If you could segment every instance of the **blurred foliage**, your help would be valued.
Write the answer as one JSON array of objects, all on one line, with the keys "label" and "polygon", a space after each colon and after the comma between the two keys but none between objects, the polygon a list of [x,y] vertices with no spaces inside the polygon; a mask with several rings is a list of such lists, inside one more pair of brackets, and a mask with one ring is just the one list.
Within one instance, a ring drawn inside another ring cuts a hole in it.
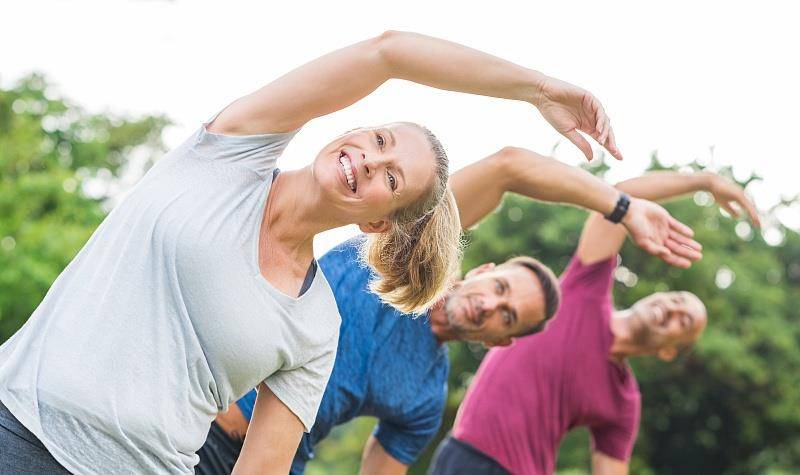
[{"label": "blurred foliage", "polygon": [[120,176],[129,170],[128,158],[136,153],[147,158],[163,154],[162,131],[169,121],[162,117],[148,117],[132,120],[100,114],[90,114],[67,102],[39,75],[30,75],[8,90],[0,89],[0,342],[4,341],[20,327],[39,303],[54,280],[82,246],[107,213],[104,204],[111,191],[117,191]]},{"label": "blurred foliage", "polygon": [[[621,308],[655,291],[678,288],[693,291],[707,303],[711,324],[695,349],[671,365],[644,358],[632,362],[643,393],[642,424],[630,471],[636,474],[789,474],[800,468],[800,296],[800,236],[767,216],[763,233],[723,216],[707,193],[698,194],[666,205],[672,214],[695,229],[698,240],[704,244],[704,259],[687,272],[670,268],[627,243],[622,252],[622,271],[618,272],[614,298]],[[123,118],[88,113],[58,97],[40,76],[32,75],[8,90],[0,90],[0,342],[8,338],[29,316],[51,284],[102,220],[108,208],[108,195],[119,192],[120,178],[138,172],[129,168],[133,156],[150,161],[164,151],[160,133],[169,122],[163,117]],[[576,246],[586,213],[574,208],[547,205],[508,195],[502,206],[470,234],[464,270],[488,261],[500,262],[515,254],[535,255],[557,271],[563,270]],[[338,428],[317,447],[317,459],[308,464],[308,475],[357,473],[363,445],[375,422],[372,418],[361,418]],[[450,391],[442,431],[410,473],[424,474],[435,446],[451,426],[455,412],[485,350],[478,344],[451,343]],[[578,429],[563,439],[558,464],[560,474],[589,473],[588,433]],[[601,161],[590,170],[601,175],[609,168]],[[664,169],[654,155],[649,169]],[[796,206],[796,201],[788,200],[778,206]]]}]

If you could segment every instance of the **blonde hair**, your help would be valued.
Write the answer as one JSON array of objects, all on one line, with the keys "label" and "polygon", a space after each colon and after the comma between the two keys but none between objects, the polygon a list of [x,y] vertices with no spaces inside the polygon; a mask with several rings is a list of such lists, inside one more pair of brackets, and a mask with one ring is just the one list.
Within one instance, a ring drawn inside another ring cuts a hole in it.
[{"label": "blonde hair", "polygon": [[417,200],[394,213],[390,229],[386,232],[369,234],[361,249],[362,259],[377,272],[377,278],[370,283],[370,289],[380,297],[382,301],[405,313],[420,313],[438,300],[448,288],[459,269],[461,253],[461,226],[455,198],[447,186],[448,176],[448,159],[440,142],[428,129],[416,124],[409,124],[418,127],[425,133],[435,157],[435,167],[434,182],[429,191]]}]

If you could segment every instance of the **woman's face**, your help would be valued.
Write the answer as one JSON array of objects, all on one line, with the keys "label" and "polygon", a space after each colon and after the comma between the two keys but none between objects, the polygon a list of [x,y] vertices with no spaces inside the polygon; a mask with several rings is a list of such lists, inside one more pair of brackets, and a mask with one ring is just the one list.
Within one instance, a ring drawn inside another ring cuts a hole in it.
[{"label": "woman's face", "polygon": [[395,123],[373,128],[362,128],[351,131],[337,138],[322,150],[316,158],[313,165],[314,176],[328,202],[368,232],[382,231],[381,226],[388,225],[388,221],[394,212],[417,200],[434,183],[435,157],[427,138],[422,130],[412,125]]}]

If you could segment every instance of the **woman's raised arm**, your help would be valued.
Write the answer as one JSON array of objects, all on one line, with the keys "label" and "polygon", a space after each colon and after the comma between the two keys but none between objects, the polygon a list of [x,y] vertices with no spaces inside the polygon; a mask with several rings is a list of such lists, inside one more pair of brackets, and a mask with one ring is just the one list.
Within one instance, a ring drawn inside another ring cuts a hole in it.
[{"label": "woman's raised arm", "polygon": [[580,88],[502,59],[455,43],[415,33],[389,31],[380,35],[333,52],[312,61],[290,72],[251,94],[237,100],[222,112],[209,128],[216,132],[239,135],[289,131],[297,129],[310,120],[344,108],[367,96],[387,80],[393,78],[403,79],[441,89],[529,102],[537,107],[549,123],[591,158],[591,149],[578,130],[593,137],[616,157],[622,158],[616,146],[609,120],[598,100],[590,93]]}]

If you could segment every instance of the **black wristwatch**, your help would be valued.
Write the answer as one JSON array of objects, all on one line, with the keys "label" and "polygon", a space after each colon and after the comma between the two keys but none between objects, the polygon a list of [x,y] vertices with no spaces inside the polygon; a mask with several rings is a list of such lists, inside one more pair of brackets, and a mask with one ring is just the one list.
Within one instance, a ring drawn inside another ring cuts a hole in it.
[{"label": "black wristwatch", "polygon": [[630,205],[630,198],[625,192],[620,192],[620,195],[614,209],[610,214],[604,215],[605,219],[606,219],[614,223],[620,223],[626,214]]}]

